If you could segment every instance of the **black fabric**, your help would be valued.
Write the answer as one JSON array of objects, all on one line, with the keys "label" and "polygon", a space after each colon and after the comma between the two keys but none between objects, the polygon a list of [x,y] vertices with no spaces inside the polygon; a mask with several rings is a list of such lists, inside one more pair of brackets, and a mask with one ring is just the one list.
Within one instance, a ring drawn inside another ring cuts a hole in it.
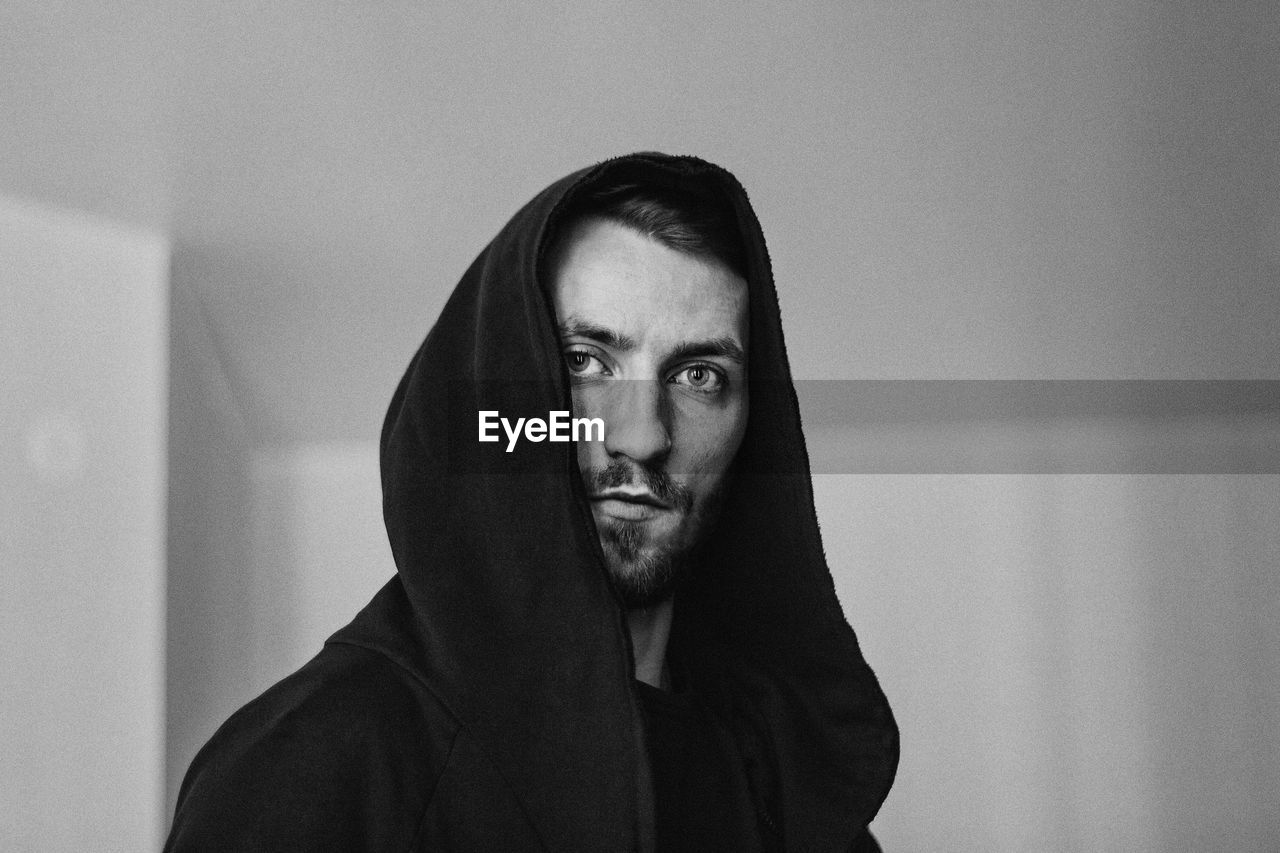
[{"label": "black fabric", "polygon": [[690,691],[667,692],[637,681],[635,686],[643,715],[654,796],[657,849],[669,853],[750,853],[764,849],[762,837],[767,829],[748,788],[745,771],[728,736]]},{"label": "black fabric", "polygon": [[704,561],[676,599],[672,641],[706,708],[728,733],[751,796],[769,816],[783,850],[845,851],[869,842],[865,829],[889,790],[897,762],[897,731],[885,699],[841,611],[819,539],[805,449],[765,242],[745,193],[728,171],[693,158],[641,153],[605,162],[557,181],[522,208],[470,266],[411,363],[390,405],[381,441],[384,515],[398,574],[310,663],[233,716],[196,758],[182,788],[169,850],[492,850],[613,851],[654,849],[655,814],[644,722],[633,684],[633,658],[625,618],[608,579],[572,444],[520,442],[514,452],[476,441],[477,410],[529,417],[572,408],[543,271],[545,253],[575,192],[601,179],[698,187],[723,196],[735,212],[748,251],[750,413],[737,471]]}]

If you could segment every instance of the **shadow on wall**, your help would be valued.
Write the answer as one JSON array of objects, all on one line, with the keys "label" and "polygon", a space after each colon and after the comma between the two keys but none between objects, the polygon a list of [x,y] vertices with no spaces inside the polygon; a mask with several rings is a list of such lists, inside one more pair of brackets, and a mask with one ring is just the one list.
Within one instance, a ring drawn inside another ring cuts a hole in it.
[{"label": "shadow on wall", "polygon": [[261,642],[257,632],[259,599],[251,570],[255,560],[249,535],[254,519],[251,467],[252,440],[217,348],[179,252],[172,267],[169,356],[170,376],[168,473],[169,498],[166,688],[166,824],[171,819],[178,787],[192,757],[224,719],[255,692],[253,659]]}]

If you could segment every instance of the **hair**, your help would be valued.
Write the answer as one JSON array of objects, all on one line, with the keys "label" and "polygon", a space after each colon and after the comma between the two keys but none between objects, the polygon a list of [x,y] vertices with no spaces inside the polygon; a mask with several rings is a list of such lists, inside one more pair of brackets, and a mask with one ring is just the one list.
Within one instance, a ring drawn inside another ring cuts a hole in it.
[{"label": "hair", "polygon": [[587,188],[571,205],[565,222],[598,217],[624,225],[671,248],[695,257],[713,259],[722,263],[743,279],[747,278],[746,252],[734,211],[725,199],[706,190],[631,183],[613,183]]}]

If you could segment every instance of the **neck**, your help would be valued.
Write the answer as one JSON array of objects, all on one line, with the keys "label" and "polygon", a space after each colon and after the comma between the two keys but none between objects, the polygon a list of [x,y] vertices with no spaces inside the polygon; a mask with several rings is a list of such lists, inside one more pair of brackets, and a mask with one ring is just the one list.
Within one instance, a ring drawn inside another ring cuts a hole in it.
[{"label": "neck", "polygon": [[670,632],[673,610],[672,598],[650,608],[630,610],[627,615],[634,653],[635,665],[634,678],[659,689],[669,689],[669,680],[666,668],[666,651]]}]

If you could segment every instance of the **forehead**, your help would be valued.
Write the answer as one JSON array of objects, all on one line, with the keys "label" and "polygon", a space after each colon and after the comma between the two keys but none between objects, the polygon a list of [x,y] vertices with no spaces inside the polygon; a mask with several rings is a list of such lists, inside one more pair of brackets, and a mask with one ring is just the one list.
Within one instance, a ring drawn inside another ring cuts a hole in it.
[{"label": "forehead", "polygon": [[571,319],[605,326],[635,337],[656,339],[734,337],[745,350],[748,300],[746,282],[716,259],[697,257],[671,248],[621,223],[592,217],[575,224],[563,240],[552,260],[552,296],[559,321]]}]

